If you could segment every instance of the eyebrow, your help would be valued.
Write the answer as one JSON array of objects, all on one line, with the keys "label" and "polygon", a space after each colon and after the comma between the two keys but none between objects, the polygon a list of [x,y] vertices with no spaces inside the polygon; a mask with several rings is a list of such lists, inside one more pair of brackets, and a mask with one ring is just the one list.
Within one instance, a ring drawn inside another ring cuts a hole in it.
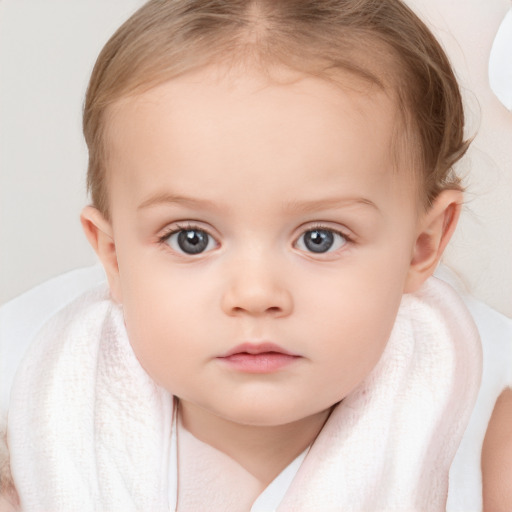
[{"label": "eyebrow", "polygon": [[158,194],[151,196],[140,204],[136,210],[140,210],[151,207],[168,204],[177,204],[186,206],[207,208],[213,210],[218,210],[219,208],[217,202],[206,199],[201,199],[166,193],[158,193]]},{"label": "eyebrow", "polygon": [[[332,209],[349,206],[365,206],[380,211],[377,205],[372,201],[366,198],[360,197],[332,197],[323,199],[300,201],[290,201],[285,203],[284,210],[289,213],[294,213],[298,212],[305,213]],[[167,193],[158,193],[143,201],[136,209],[139,210],[156,206],[170,204],[175,204],[198,208],[214,210],[220,210],[219,205],[214,201],[207,199],[202,199]]]},{"label": "eyebrow", "polygon": [[311,213],[317,211],[333,209],[349,206],[364,206],[372,208],[378,212],[380,211],[377,205],[372,201],[366,198],[360,197],[332,197],[330,198],[326,198],[308,201],[291,201],[286,204],[286,210],[292,212]]}]

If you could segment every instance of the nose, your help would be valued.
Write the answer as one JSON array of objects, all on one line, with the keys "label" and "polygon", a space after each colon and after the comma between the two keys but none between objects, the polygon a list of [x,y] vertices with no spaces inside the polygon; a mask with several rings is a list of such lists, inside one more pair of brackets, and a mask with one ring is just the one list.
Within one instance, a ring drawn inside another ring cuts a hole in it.
[{"label": "nose", "polygon": [[287,317],[293,310],[293,300],[289,289],[284,284],[284,279],[279,269],[271,268],[263,262],[249,262],[245,261],[231,268],[222,299],[222,311],[231,316],[245,315],[258,316]]}]

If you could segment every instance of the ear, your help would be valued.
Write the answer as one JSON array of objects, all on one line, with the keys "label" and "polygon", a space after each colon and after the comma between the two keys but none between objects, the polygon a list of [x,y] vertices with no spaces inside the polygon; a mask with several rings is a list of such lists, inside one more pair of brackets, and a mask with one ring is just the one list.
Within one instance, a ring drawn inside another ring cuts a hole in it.
[{"label": "ear", "polygon": [[435,270],[448,243],[456,227],[459,218],[463,200],[463,192],[456,190],[444,190],[438,196],[429,210],[424,214],[419,223],[419,230],[416,238],[404,293],[415,292]]},{"label": "ear", "polygon": [[82,210],[80,218],[83,229],[88,240],[101,262],[106,273],[112,297],[117,303],[122,303],[122,299],[119,276],[119,270],[113,231],[111,223],[105,218],[99,210],[91,206],[87,206]]}]

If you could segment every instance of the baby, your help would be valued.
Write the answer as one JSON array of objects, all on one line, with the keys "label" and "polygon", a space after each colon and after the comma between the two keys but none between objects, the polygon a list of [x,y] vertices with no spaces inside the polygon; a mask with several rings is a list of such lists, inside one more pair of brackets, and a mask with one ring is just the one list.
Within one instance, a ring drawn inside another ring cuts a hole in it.
[{"label": "baby", "polygon": [[[481,361],[477,332],[455,292],[431,276],[455,228],[463,200],[462,188],[451,167],[467,151],[461,97],[447,58],[427,28],[399,0],[225,0],[151,0],[132,16],[106,44],[93,71],[84,108],[84,131],[89,150],[88,182],[93,202],[82,212],[83,229],[105,268],[109,289],[89,291],[45,326],[15,381],[8,429],[12,471],[22,510],[234,510],[446,510],[449,470],[472,411],[480,383]],[[512,508],[511,486],[494,475],[512,469],[511,442],[503,436],[512,401],[505,392],[493,418],[484,456],[484,505],[495,511]]]}]

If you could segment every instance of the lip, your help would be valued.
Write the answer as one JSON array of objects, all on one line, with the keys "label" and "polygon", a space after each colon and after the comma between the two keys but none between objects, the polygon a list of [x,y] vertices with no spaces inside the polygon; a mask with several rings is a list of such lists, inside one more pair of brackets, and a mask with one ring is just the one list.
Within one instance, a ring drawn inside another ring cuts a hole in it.
[{"label": "lip", "polygon": [[228,351],[224,354],[219,357],[224,358],[232,356],[236,354],[245,353],[252,355],[256,355],[264,353],[270,353],[270,352],[288,355],[292,356],[296,356],[298,354],[294,354],[286,350],[280,346],[274,343],[270,342],[260,342],[254,343],[250,342],[246,342],[236,346]]},{"label": "lip", "polygon": [[263,342],[261,343],[244,343],[236,346],[217,358],[232,369],[244,373],[272,373],[280,370],[296,362],[302,356],[289,352],[278,345],[270,342]]}]

